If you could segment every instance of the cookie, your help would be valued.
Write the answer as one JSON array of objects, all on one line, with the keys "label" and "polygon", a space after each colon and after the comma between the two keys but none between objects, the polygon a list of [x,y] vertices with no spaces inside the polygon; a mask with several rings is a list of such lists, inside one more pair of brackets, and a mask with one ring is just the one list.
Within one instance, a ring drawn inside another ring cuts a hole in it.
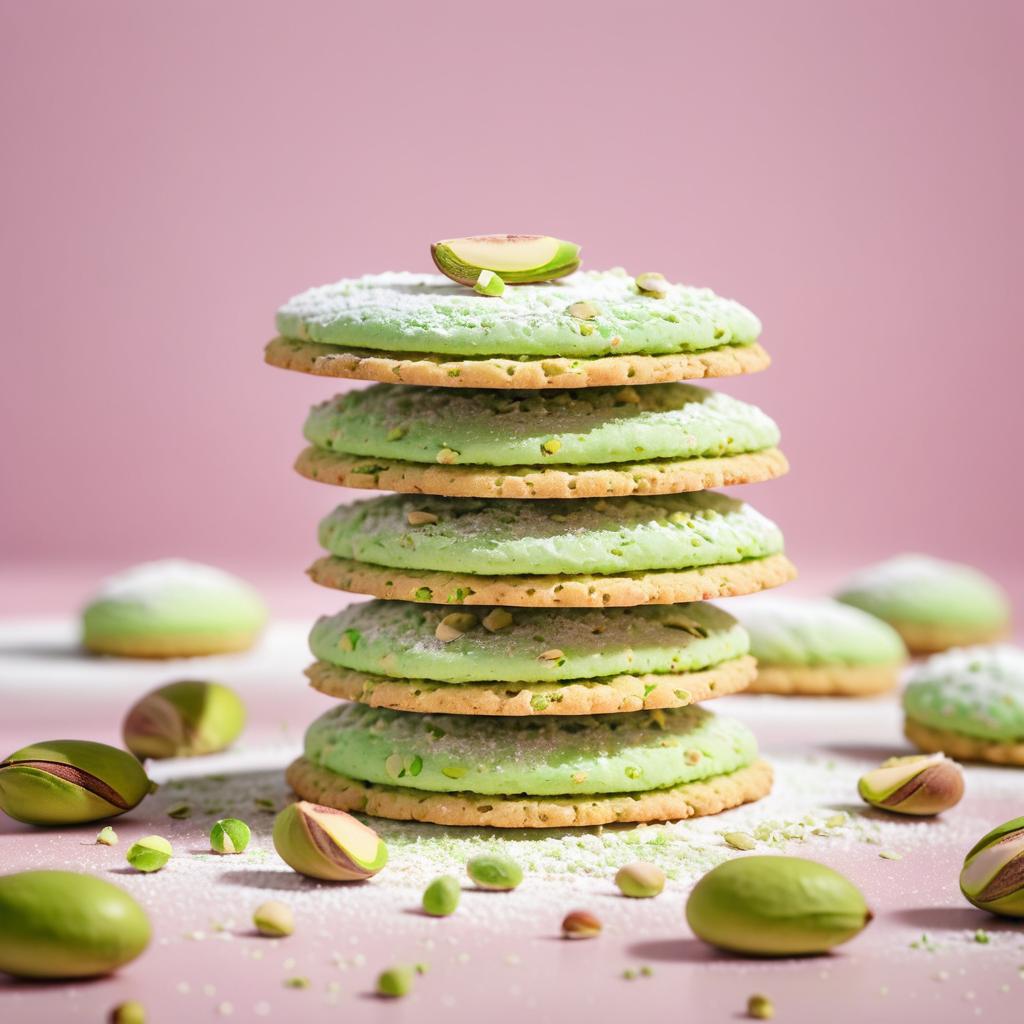
[{"label": "cookie", "polygon": [[324,586],[388,600],[432,602],[449,605],[499,605],[511,607],[576,608],[621,607],[648,604],[672,604],[751,594],[786,583],[796,578],[796,567],[782,554],[725,564],[674,571],[659,570],[618,575],[561,575],[491,576],[415,571],[408,573],[331,556],[318,559],[306,572],[314,582]]},{"label": "cookie", "polygon": [[310,649],[317,659],[356,672],[406,679],[426,679],[442,683],[553,683],[626,674],[683,673],[703,669],[748,654],[748,638],[742,627],[727,613],[709,603],[606,609],[508,609],[487,607],[459,612],[445,606],[394,601],[371,601],[351,605],[335,615],[318,619],[310,633]]},{"label": "cookie", "polygon": [[371,566],[428,573],[463,573],[475,576],[532,575],[615,575],[657,570],[680,570],[740,562],[782,553],[783,537],[776,525],[745,503],[712,491],[659,496],[628,497],[579,501],[542,500],[533,502],[394,495],[339,506],[319,523],[319,543],[329,554]]},{"label": "cookie", "polygon": [[641,293],[632,277],[622,269],[579,272],[556,282],[509,287],[500,299],[487,298],[438,274],[389,273],[368,275],[310,289],[286,302],[276,313],[277,330],[283,338],[390,352],[427,353],[467,357],[551,357],[590,358],[612,355],[693,353],[725,346],[754,344],[762,329],[757,317],[739,303],[717,296],[710,289],[671,284],[662,298]]},{"label": "cookie", "polygon": [[895,688],[907,657],[906,649],[898,633],[884,622],[855,608],[826,599],[806,600],[773,597],[738,603],[737,611],[750,636],[751,652],[758,660],[758,676],[750,688],[751,692],[805,695],[867,696]]},{"label": "cookie", "polygon": [[456,684],[418,679],[396,679],[340,668],[323,661],[316,662],[305,671],[313,688],[326,695],[399,711],[467,715],[512,716],[537,715],[590,715],[681,707],[743,691],[757,673],[755,660],[743,655],[699,671],[635,675],[616,675],[599,679],[549,683],[470,683]]},{"label": "cookie", "polygon": [[594,796],[661,789],[735,771],[755,761],[758,749],[752,733],[738,721],[714,714],[696,705],[666,710],[585,716],[536,716],[497,718],[485,716],[414,714],[343,702],[329,709],[307,728],[303,755],[314,765],[360,781],[438,793],[467,792],[491,796]]},{"label": "cookie", "polygon": [[926,751],[942,750],[955,758],[1024,765],[1024,650],[1007,644],[950,650],[932,657],[911,670],[903,696],[907,736]]},{"label": "cookie", "polygon": [[1010,607],[1006,595],[995,582],[971,567],[922,555],[907,554],[865,569],[854,575],[836,595],[837,600],[859,608],[889,623],[900,633],[910,650],[915,653],[931,653],[952,647],[988,643],[1007,636],[1010,624]]},{"label": "cookie", "polygon": [[265,347],[265,361],[274,367],[327,377],[453,388],[532,389],[590,388],[595,386],[642,385],[676,381],[717,378],[761,371],[770,366],[770,358],[760,344],[730,345],[701,352],[659,356],[626,355],[579,359],[557,357],[541,359],[454,358],[431,352],[415,356],[276,338]]},{"label": "cookie", "polygon": [[758,760],[729,774],[659,790],[637,793],[587,797],[502,797],[480,796],[469,793],[441,794],[357,781],[316,766],[303,757],[293,762],[286,771],[286,780],[300,798],[343,810],[364,813],[371,816],[444,825],[495,828],[560,828],[597,826],[615,823],[642,823],[680,820],[714,814],[763,798],[772,790],[772,769],[766,761]]},{"label": "cookie", "polygon": [[242,651],[252,646],[266,621],[267,609],[256,590],[240,579],[214,567],[187,561],[171,559],[141,564],[104,582],[83,612],[83,645],[95,653],[142,658],[167,658],[197,656]]},{"label": "cookie", "polygon": [[430,465],[523,469],[556,466],[597,468],[608,464],[669,459],[682,460],[744,454],[775,447],[781,438],[777,425],[757,407],[716,391],[680,383],[553,392],[461,390],[382,384],[340,395],[313,407],[304,424],[304,435],[312,446],[339,454]]}]

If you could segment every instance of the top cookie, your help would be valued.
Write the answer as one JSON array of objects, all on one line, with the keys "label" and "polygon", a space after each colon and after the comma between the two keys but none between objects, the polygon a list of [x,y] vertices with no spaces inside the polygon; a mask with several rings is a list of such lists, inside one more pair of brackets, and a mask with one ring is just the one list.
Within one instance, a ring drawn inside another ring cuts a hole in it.
[{"label": "top cookie", "polygon": [[[580,357],[699,353],[724,347],[754,345],[762,328],[756,316],[737,302],[719,297],[707,289],[671,284],[663,299],[641,294],[631,277],[622,269],[579,272],[555,283],[510,287],[499,299],[480,296],[440,275],[401,273],[369,275],[311,289],[288,301],[277,313],[277,327],[284,339],[396,353],[421,353],[459,357]],[[576,303],[587,303],[597,315],[585,319],[568,311]]]},{"label": "top cookie", "polygon": [[994,640],[1006,633],[1010,616],[1009,604],[1003,591],[995,582],[969,566],[916,554],[906,554],[865,569],[854,575],[836,596],[839,601],[861,609],[893,625],[912,651],[926,652]]}]

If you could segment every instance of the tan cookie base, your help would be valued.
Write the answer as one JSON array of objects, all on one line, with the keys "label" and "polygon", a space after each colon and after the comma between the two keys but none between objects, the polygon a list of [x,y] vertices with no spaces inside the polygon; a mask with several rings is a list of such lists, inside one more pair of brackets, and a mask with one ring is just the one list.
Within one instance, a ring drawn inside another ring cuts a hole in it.
[{"label": "tan cookie base", "polygon": [[554,797],[505,797],[461,793],[445,794],[359,782],[316,766],[300,757],[287,768],[286,779],[301,798],[345,811],[355,811],[382,818],[434,823],[439,825],[502,828],[555,828],[593,826],[622,822],[650,822],[678,820],[717,813],[764,797],[772,788],[772,768],[765,760],[733,773],[664,790],[602,796]]},{"label": "tan cookie base", "polygon": [[655,356],[631,355],[583,358],[548,357],[522,360],[498,357],[473,359],[431,354],[379,352],[275,337],[265,348],[265,362],[280,368],[322,376],[425,386],[466,387],[497,389],[544,389],[656,383],[730,376],[763,370],[771,363],[768,355],[759,344],[723,347],[699,353]]},{"label": "tan cookie base", "polygon": [[782,666],[766,666],[762,663],[758,668],[756,679],[749,685],[749,692],[781,695],[858,697],[875,695],[891,691],[898,683],[902,666],[832,666],[828,667]]},{"label": "tan cookie base", "polygon": [[1024,766],[1024,738],[1017,742],[998,742],[979,739],[950,731],[936,730],[907,717],[905,721],[904,731],[907,738],[926,753],[943,752],[954,759],[962,761],[980,761],[1003,765]]},{"label": "tan cookie base", "polygon": [[161,659],[192,657],[241,652],[252,648],[259,634],[250,632],[238,634],[208,635],[140,636],[91,638],[83,641],[83,647],[96,654],[130,658]]},{"label": "tan cookie base", "polygon": [[900,634],[911,653],[922,655],[937,653],[952,648],[992,643],[1007,638],[1010,632],[1009,624],[1001,624],[995,627],[954,627],[947,625],[937,625],[890,621],[890,625]]},{"label": "tan cookie base", "polygon": [[306,572],[314,582],[327,587],[387,599],[451,605],[491,605],[523,607],[622,607],[646,604],[671,604],[750,594],[788,582],[796,577],[795,566],[782,554],[735,563],[675,571],[654,571],[615,576],[575,575],[491,576],[391,569],[332,556],[320,557]]},{"label": "tan cookie base", "polygon": [[305,670],[313,688],[329,696],[361,702],[370,706],[410,712],[497,716],[573,715],[600,714],[681,707],[744,690],[756,674],[756,661],[747,655],[701,671],[667,674],[622,675],[599,680],[525,684],[500,682],[459,684],[419,680],[397,679],[347,670],[319,660]]},{"label": "tan cookie base", "polygon": [[682,493],[763,481],[783,476],[789,468],[785,456],[777,448],[717,458],[668,459],[600,466],[514,467],[449,466],[345,455],[309,446],[299,455],[294,468],[304,477],[323,483],[349,487],[458,497],[527,499],[591,498]]}]

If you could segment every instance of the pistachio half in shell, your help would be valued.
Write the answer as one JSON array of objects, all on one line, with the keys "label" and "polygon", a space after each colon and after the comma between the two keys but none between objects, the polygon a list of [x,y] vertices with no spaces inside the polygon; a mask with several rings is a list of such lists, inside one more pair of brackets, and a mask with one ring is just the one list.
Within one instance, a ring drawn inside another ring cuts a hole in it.
[{"label": "pistachio half in shell", "polygon": [[245,707],[236,693],[224,685],[211,682],[186,680],[167,684],[142,697],[129,711],[123,726],[125,745],[140,758],[158,759],[206,755],[224,750],[236,740],[245,725]]},{"label": "pistachio half in shell", "polygon": [[53,740],[32,745],[13,752],[0,763],[0,808],[12,818],[32,825],[68,825],[99,820],[122,814],[136,806],[153,788],[140,762],[126,751],[95,742],[76,740]]},{"label": "pistachio half in shell", "polygon": [[385,866],[388,857],[386,845],[374,831],[347,813],[328,807],[300,800],[281,811],[275,820],[273,831],[273,841],[278,854],[295,870],[310,877],[332,881],[359,881],[372,877]]},{"label": "pistachio half in shell", "polygon": [[965,897],[978,908],[1003,916],[1024,918],[1024,816],[1007,822],[988,833],[967,854],[960,878],[960,887]]},{"label": "pistachio half in shell", "polygon": [[440,272],[458,283],[474,287],[484,269],[498,274],[506,285],[545,282],[568,275],[578,268],[580,247],[573,243],[542,235],[498,234],[463,237],[439,241],[431,246],[431,255]]},{"label": "pistachio half in shell", "polygon": [[757,956],[785,956],[823,953],[857,935],[873,917],[860,891],[842,875],[821,864],[799,858],[779,856],[749,856],[724,862],[702,877],[692,891],[686,907],[686,917],[695,935],[720,949]]},{"label": "pistachio half in shell", "polygon": [[941,753],[891,758],[859,779],[858,792],[863,800],[873,806],[894,813],[923,816],[936,815],[958,804],[964,794],[964,779],[960,766]]}]

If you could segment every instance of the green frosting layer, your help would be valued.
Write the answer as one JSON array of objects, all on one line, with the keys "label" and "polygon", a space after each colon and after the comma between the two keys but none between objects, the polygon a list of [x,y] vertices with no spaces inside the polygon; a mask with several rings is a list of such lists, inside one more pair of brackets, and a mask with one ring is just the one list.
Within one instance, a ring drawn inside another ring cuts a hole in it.
[{"label": "green frosting layer", "polygon": [[867,666],[899,664],[906,660],[906,648],[899,634],[885,622],[860,610],[827,599],[805,600],[757,596],[746,601],[737,601],[736,610],[750,637],[750,651],[761,664],[804,667],[825,666]]},{"label": "green frosting layer", "polygon": [[951,650],[934,656],[912,670],[904,694],[904,708],[909,717],[933,729],[956,732],[979,739],[997,742],[1024,742],[1024,650],[1010,645],[992,645]]},{"label": "green frosting layer", "polygon": [[837,595],[837,599],[892,623],[997,628],[1009,619],[1009,605],[1005,594],[994,581],[971,567],[922,555],[907,554],[865,569],[853,576]]},{"label": "green frosting layer", "polygon": [[[286,338],[397,352],[424,352],[473,357],[506,356],[589,356],[694,352],[724,346],[754,343],[762,327],[754,314],[735,301],[718,297],[711,290],[672,284],[664,299],[640,295],[633,278],[621,270],[579,272],[554,283],[508,287],[501,298],[484,297],[440,275],[385,272],[313,288],[291,299],[277,313],[277,330]],[[583,301],[598,308],[594,319],[579,320],[567,311],[570,306]]]},{"label": "green frosting layer", "polygon": [[96,595],[83,611],[83,623],[86,642],[104,637],[242,634],[259,630],[266,620],[267,610],[258,592],[242,580],[214,567],[182,560],[169,559],[139,565],[104,582]]},{"label": "green frosting layer", "polygon": [[760,409],[721,393],[679,383],[635,387],[597,388],[548,393],[422,388],[383,384],[341,395],[314,407],[305,423],[304,436],[318,448],[355,455],[426,463],[465,464],[501,467],[524,465],[591,465],[663,458],[716,457],[760,450],[778,444],[780,430]]},{"label": "green frosting layer", "polygon": [[355,779],[428,791],[530,796],[625,793],[665,788],[735,771],[752,763],[757,753],[756,740],[744,725],[693,706],[665,711],[585,716],[492,719],[484,716],[427,715],[376,709],[360,704],[342,704],[325,713],[310,726],[305,739],[305,756],[317,765]]},{"label": "green frosting layer", "polygon": [[[713,492],[587,500],[484,500],[402,495],[383,497],[339,507],[320,523],[319,543],[333,555],[386,567],[489,575],[526,574],[605,574],[662,569],[679,569],[729,563],[781,553],[784,543],[778,527],[747,504]],[[417,510],[435,515],[438,522],[410,527],[407,516]]]},{"label": "green frosting layer", "polygon": [[[309,643],[316,658],[353,670],[387,676],[458,683],[489,681],[533,682],[596,678],[627,673],[670,673],[700,670],[748,653],[746,633],[730,615],[711,605],[702,603],[606,609],[512,609],[496,612],[490,608],[459,609],[454,615],[465,633],[453,641],[443,642],[434,635],[443,618],[454,616],[451,608],[394,601],[372,601],[351,606],[314,624]],[[490,631],[484,623],[504,627]],[[561,652],[557,657],[540,657],[551,652]]]}]

